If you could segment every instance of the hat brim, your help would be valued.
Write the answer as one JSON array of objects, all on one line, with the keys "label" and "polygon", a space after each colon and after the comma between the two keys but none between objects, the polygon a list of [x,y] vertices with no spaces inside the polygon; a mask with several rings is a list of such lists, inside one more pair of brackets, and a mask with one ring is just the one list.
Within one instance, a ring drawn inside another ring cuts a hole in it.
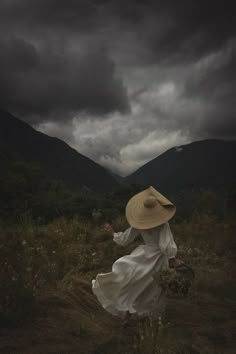
[{"label": "hat brim", "polygon": [[[176,211],[176,206],[154,188],[150,187],[145,190],[137,194],[130,199],[127,204],[126,209],[126,216],[127,220],[132,227],[139,229],[148,229],[156,227],[166,222],[171,219],[174,215]],[[144,202],[148,196],[154,196],[157,200],[157,204],[152,208],[148,208],[144,206]]]}]

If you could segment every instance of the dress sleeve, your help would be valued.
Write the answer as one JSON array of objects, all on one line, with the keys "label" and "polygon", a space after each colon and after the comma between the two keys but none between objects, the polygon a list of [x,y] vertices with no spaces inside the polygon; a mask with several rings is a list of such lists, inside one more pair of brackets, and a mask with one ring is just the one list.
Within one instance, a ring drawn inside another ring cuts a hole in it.
[{"label": "dress sleeve", "polygon": [[113,240],[118,244],[122,246],[125,246],[132,242],[139,234],[140,233],[139,230],[132,227],[131,227],[122,232],[113,233]]},{"label": "dress sleeve", "polygon": [[163,226],[163,227],[160,233],[159,244],[162,254],[163,254],[169,258],[169,259],[175,257],[177,252],[177,247],[175,242],[168,222],[166,222]]}]

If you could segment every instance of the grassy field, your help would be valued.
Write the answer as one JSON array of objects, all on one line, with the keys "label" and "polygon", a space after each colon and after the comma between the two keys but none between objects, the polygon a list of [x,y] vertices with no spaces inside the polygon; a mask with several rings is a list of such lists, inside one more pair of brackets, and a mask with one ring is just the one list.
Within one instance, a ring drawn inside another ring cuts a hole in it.
[{"label": "grassy field", "polygon": [[[87,224],[81,222],[77,219],[68,220],[61,218],[47,225],[34,225],[27,217],[16,226],[1,225],[0,238],[0,324],[1,328],[0,345],[0,354],[10,353],[31,354],[45,353],[114,354],[118,353],[149,354],[226,354],[235,353],[235,344],[236,322],[235,315],[236,303],[235,260],[236,245],[235,240],[236,222],[232,220],[219,223],[213,217],[200,215],[193,218],[191,222],[183,222],[171,225],[178,248],[178,256],[195,269],[196,277],[188,296],[174,295],[168,297],[166,312],[164,318],[151,318],[142,320],[132,319],[125,328],[120,319],[110,315],[102,309],[91,291],[91,281],[97,273],[110,271],[113,262],[122,255],[127,254],[141,242],[140,238],[127,248],[120,247],[113,242],[112,237],[94,222]],[[128,227],[123,217],[115,219],[114,228],[118,231]]]}]

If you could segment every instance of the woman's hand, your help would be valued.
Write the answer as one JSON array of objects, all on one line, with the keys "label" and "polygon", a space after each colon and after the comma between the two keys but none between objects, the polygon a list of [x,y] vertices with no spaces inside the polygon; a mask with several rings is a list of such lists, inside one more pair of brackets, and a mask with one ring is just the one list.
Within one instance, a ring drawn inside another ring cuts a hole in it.
[{"label": "woman's hand", "polygon": [[113,234],[114,232],[112,225],[108,223],[105,223],[104,226],[104,230]]},{"label": "woman's hand", "polygon": [[184,264],[184,263],[183,261],[179,259],[174,257],[174,258],[169,259],[169,266],[172,268],[176,268]]}]

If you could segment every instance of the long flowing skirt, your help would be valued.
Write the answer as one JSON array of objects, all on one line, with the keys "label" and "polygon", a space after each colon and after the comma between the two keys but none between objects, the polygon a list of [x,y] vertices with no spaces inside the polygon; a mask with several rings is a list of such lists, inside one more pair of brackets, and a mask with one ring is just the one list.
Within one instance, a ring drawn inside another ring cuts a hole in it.
[{"label": "long flowing skirt", "polygon": [[120,317],[124,317],[127,311],[132,314],[143,315],[154,313],[157,315],[163,313],[165,305],[165,293],[163,289],[159,287],[153,277],[153,273],[168,268],[168,259],[160,253],[160,248],[146,245],[140,245],[129,255],[122,257],[115,261],[112,267],[112,271],[108,273],[101,273],[97,275],[95,280],[92,280],[92,290],[103,307],[105,309],[112,314]]}]

